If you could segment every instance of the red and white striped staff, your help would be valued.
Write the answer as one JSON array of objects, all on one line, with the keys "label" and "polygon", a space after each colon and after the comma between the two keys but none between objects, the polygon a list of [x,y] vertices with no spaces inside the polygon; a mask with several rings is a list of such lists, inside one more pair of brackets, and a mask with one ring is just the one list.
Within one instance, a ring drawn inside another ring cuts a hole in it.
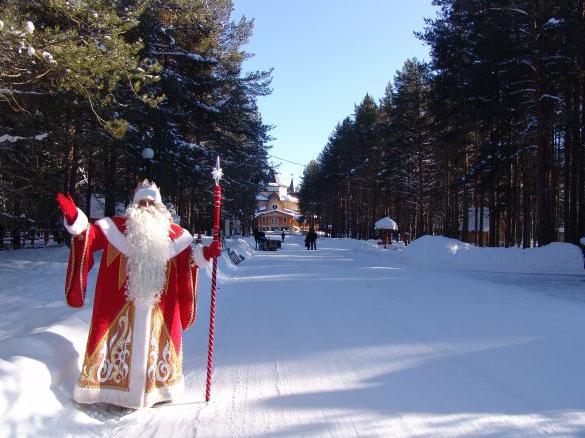
[{"label": "red and white striped staff", "polygon": [[[209,336],[208,359],[207,368],[206,391],[205,398],[207,403],[210,400],[213,369],[214,340],[215,336],[215,317],[216,295],[217,258],[213,257],[213,263],[211,289],[211,300],[210,319]],[[223,175],[220,165],[219,155],[216,162],[216,166],[213,170],[212,175],[215,181],[214,194],[214,213],[213,236],[213,241],[220,242],[220,218],[221,196],[221,188],[219,182]]]}]

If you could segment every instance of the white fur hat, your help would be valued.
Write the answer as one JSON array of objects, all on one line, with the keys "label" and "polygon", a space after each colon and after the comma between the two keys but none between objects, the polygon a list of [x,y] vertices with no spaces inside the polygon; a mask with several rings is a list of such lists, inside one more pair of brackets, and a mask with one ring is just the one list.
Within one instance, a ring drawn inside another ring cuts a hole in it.
[{"label": "white fur hat", "polygon": [[141,183],[139,184],[133,198],[133,203],[136,204],[140,201],[146,199],[152,200],[156,203],[161,204],[162,201],[159,189],[154,182],[150,182],[150,181],[146,179]]}]

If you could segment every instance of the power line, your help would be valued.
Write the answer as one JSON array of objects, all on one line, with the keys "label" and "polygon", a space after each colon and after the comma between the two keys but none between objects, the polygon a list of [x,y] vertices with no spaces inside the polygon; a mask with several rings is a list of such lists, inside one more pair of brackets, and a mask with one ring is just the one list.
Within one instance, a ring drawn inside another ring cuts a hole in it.
[{"label": "power line", "polygon": [[268,155],[269,157],[277,159],[283,161],[293,164],[298,165],[304,167],[307,165],[305,164],[303,164],[292,161],[285,159],[272,155]]}]

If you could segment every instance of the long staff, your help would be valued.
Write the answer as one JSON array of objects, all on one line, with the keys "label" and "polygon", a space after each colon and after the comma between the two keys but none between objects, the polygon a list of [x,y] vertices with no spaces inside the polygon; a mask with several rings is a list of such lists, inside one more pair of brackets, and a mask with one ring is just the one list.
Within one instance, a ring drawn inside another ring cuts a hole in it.
[{"label": "long staff", "polygon": [[[215,337],[215,317],[216,295],[217,257],[213,257],[213,261],[211,291],[211,300],[210,319],[209,336],[208,359],[207,368],[206,391],[205,398],[207,402],[210,401],[213,370],[214,339]],[[216,162],[216,166],[213,170],[212,175],[215,181],[214,194],[214,200],[215,204],[214,209],[213,241],[219,242],[220,238],[220,218],[221,196],[221,187],[219,182],[223,174],[220,165],[219,155]]]}]

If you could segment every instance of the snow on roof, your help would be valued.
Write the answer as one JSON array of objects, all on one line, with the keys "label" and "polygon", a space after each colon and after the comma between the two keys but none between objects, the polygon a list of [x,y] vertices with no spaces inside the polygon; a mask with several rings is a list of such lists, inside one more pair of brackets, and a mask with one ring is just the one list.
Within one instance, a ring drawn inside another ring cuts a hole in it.
[{"label": "snow on roof", "polygon": [[377,221],[374,226],[376,230],[377,229],[398,230],[398,224],[392,219],[388,217],[386,217]]},{"label": "snow on roof", "polygon": [[263,211],[258,211],[255,215],[255,217],[275,212],[281,213],[285,215],[290,216],[296,219],[299,219],[297,218],[301,216],[300,215],[293,212],[288,211],[284,211],[279,209],[276,210],[272,209],[271,210]]},{"label": "snow on roof", "polygon": [[290,195],[282,195],[284,196],[280,196],[280,198],[282,201],[293,202],[299,202],[299,200],[297,197]]},{"label": "snow on roof", "polygon": [[259,201],[267,201],[268,199],[267,197],[261,194],[257,194],[256,196],[256,200]]}]

